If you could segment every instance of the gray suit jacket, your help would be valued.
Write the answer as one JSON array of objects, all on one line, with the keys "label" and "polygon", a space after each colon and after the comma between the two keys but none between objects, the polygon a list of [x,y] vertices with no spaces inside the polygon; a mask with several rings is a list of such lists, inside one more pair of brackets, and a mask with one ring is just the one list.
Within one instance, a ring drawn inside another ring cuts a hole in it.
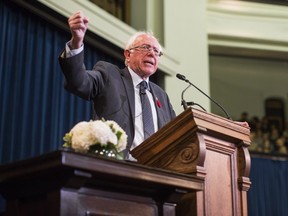
[{"label": "gray suit jacket", "polygon": [[[134,138],[134,130],[135,102],[133,82],[130,74],[128,68],[120,69],[115,65],[102,61],[96,63],[92,70],[86,70],[83,61],[83,52],[70,58],[63,58],[59,57],[59,62],[65,77],[65,89],[74,94],[86,100],[94,101],[95,119],[115,120],[123,129],[127,133],[128,139],[127,151],[129,151]],[[167,95],[159,86],[154,83],[150,82],[151,92],[154,98],[155,102],[158,119],[158,127],[161,128],[167,123],[175,117],[175,113],[171,105]]]}]

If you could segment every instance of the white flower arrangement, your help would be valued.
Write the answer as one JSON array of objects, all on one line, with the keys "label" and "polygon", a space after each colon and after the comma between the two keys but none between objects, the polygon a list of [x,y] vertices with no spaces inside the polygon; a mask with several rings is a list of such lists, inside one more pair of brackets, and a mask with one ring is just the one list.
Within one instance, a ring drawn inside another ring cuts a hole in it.
[{"label": "white flower arrangement", "polygon": [[71,129],[69,133],[66,133],[63,139],[65,142],[62,147],[68,147],[73,149],[78,152],[84,152],[82,153],[91,152],[105,155],[109,157],[115,157],[119,159],[122,159],[120,152],[124,150],[127,144],[127,135],[123,129],[114,121],[108,120],[109,121],[99,120],[94,121],[88,121],[90,122],[83,121],[78,123]]}]

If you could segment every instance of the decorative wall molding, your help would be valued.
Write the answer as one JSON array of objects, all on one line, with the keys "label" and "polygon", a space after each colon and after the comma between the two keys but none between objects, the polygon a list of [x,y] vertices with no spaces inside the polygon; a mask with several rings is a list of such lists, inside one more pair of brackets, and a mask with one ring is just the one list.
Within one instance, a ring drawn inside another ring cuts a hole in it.
[{"label": "decorative wall molding", "polygon": [[207,29],[209,40],[209,45],[212,46],[239,48],[244,48],[252,50],[259,50],[275,52],[288,52],[288,14],[287,7],[275,5],[249,2],[226,0],[208,0],[207,7]]}]

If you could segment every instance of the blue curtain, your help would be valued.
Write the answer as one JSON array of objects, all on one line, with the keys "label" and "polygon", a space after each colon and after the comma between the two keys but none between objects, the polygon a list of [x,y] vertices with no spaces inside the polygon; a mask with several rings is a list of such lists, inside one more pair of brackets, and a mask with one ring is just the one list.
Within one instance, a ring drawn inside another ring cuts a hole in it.
[{"label": "blue curtain", "polygon": [[[88,102],[81,99],[67,92],[63,87],[63,77],[58,62],[58,55],[63,49],[65,44],[70,38],[70,34],[46,22],[41,18],[26,11],[21,10],[14,4],[7,1],[0,1],[0,102],[0,117],[1,121],[0,130],[0,163],[4,163],[36,156],[60,148],[63,143],[62,137],[67,132],[79,121],[88,120],[92,119],[92,105]],[[106,60],[123,67],[123,63],[111,58],[88,44],[85,44],[86,66],[91,69],[97,60]]]},{"label": "blue curtain", "polygon": [[261,158],[252,158],[251,163],[252,164],[250,178],[252,182],[251,188],[248,192],[248,209],[249,215],[254,216],[287,216],[288,214],[288,161],[282,160],[276,160]]}]

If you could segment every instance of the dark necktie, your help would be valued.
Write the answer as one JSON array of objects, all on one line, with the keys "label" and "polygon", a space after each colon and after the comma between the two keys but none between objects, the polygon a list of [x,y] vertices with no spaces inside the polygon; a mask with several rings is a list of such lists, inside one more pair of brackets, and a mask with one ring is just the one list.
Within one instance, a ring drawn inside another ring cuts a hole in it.
[{"label": "dark necktie", "polygon": [[146,89],[148,88],[147,82],[146,81],[142,81],[140,84],[140,95],[142,107],[143,128],[144,130],[144,140],[148,138],[150,136],[155,132],[154,127],[153,119],[150,102],[148,97],[146,93]]}]

